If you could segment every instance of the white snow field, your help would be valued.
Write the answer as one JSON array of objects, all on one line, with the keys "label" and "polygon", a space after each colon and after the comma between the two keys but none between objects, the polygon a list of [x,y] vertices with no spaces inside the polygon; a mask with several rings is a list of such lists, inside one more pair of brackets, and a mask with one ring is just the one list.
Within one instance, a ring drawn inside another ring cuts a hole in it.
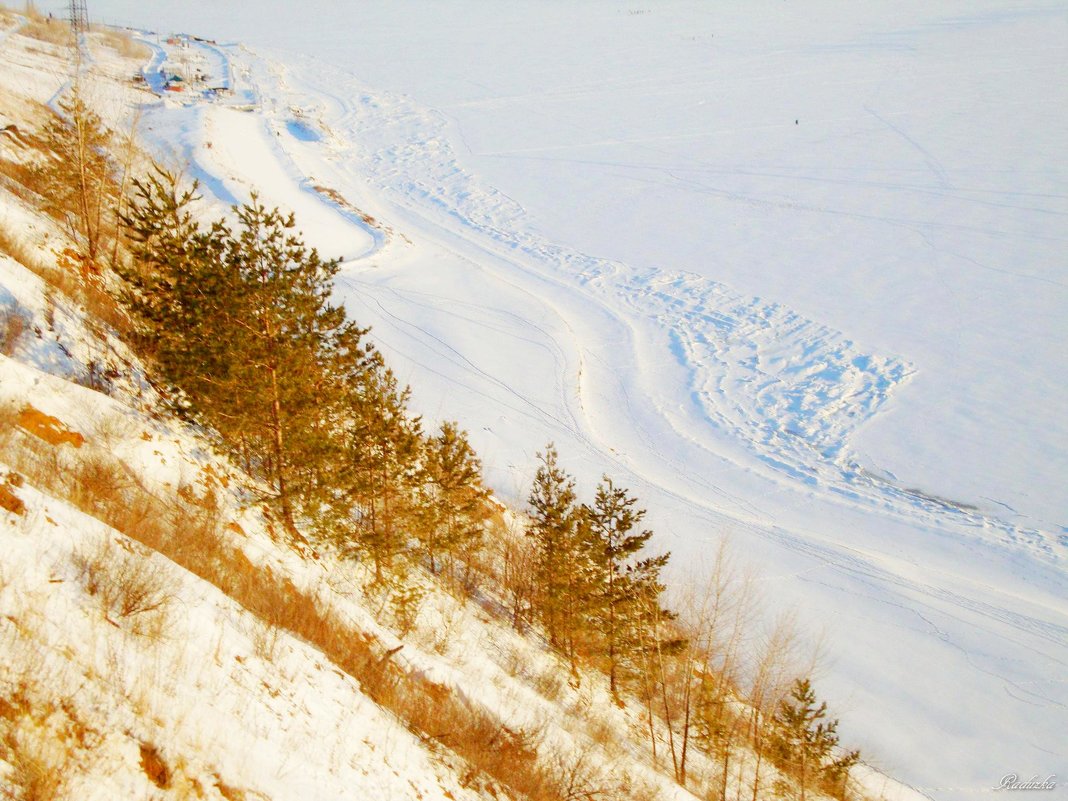
[{"label": "white snow field", "polygon": [[145,111],[144,132],[159,147],[187,161],[207,192],[228,203],[258,188],[264,201],[296,210],[312,245],[347,260],[339,292],[357,320],[368,323],[428,418],[456,417],[470,432],[502,497],[522,500],[540,447],[553,439],[587,493],[606,471],[639,494],[680,579],[723,535],[760,568],[773,610],[796,609],[802,624],[823,634],[827,656],[817,684],[842,719],[842,733],[876,765],[935,799],[973,799],[993,792],[1004,774],[1058,776],[1057,798],[1068,784],[1068,490],[1068,348],[1068,3],[1007,2],[874,3],[538,2],[258,3],[253,10],[199,0],[178,4],[101,0],[89,10],[98,20],[243,42],[157,50],[157,59],[195,61],[234,91],[227,99],[166,96]]}]

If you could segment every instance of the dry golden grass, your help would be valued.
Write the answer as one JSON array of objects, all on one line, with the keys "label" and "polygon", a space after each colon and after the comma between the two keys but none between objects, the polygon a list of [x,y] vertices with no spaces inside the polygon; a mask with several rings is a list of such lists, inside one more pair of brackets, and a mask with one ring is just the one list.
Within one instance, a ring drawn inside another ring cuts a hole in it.
[{"label": "dry golden grass", "polygon": [[443,745],[464,760],[470,768],[461,778],[462,784],[493,793],[496,784],[531,801],[552,801],[561,797],[555,791],[553,775],[536,756],[542,733],[511,730],[480,708],[459,703],[448,690],[436,684],[407,693],[398,708],[411,729],[429,743]]},{"label": "dry golden grass", "polygon": [[[53,446],[25,436],[0,442],[0,456],[25,474],[29,483],[65,498],[81,510],[164,555],[215,586],[270,627],[285,631],[316,647],[334,665],[357,680],[368,695],[400,717],[429,743],[438,743],[462,757],[470,766],[468,781],[507,787],[533,801],[556,801],[559,797],[553,772],[538,759],[530,733],[510,731],[486,711],[459,700],[450,690],[402,672],[376,642],[345,623],[326,602],[296,587],[288,578],[257,567],[225,538],[223,523],[216,509],[174,497],[166,500],[151,493],[123,466],[104,454],[81,458],[59,470]],[[87,555],[82,573],[88,589],[95,588],[107,610],[129,617],[143,608],[153,608],[156,588],[150,580],[144,589],[137,568],[113,553]],[[120,567],[108,568],[109,561],[117,561]]]},{"label": "dry golden grass", "polygon": [[25,724],[8,731],[0,743],[0,756],[13,768],[6,781],[21,791],[17,797],[23,801],[55,801],[64,795],[64,752],[62,744],[52,741],[47,734],[35,730],[31,724]]},{"label": "dry golden grass", "polygon": [[152,51],[144,44],[134,40],[128,32],[118,29],[94,25],[91,26],[93,37],[97,42],[114,51],[121,57],[133,60],[138,59],[148,60]]},{"label": "dry golden grass", "polygon": [[[334,665],[358,681],[366,694],[394,713],[431,747],[448,749],[468,765],[463,782],[495,794],[504,790],[530,801],[652,799],[656,795],[617,779],[609,780],[588,761],[565,757],[539,758],[540,732],[511,730],[485,709],[458,698],[450,689],[402,671],[380,645],[346,623],[329,604],[294,585],[289,579],[253,565],[226,537],[222,518],[204,499],[161,499],[146,490],[125,468],[105,455],[79,459],[63,471],[39,459],[50,445],[24,436],[18,448],[0,443],[0,456],[27,474],[28,481],[68,498],[77,507],[164,555],[215,586],[261,620],[263,632],[257,651],[267,660],[275,656],[278,632],[285,631],[315,647]],[[144,571],[145,559],[109,545],[82,557],[82,579],[110,616],[131,619],[164,606],[169,595],[164,582]]]},{"label": "dry golden grass", "polygon": [[140,762],[142,769],[146,776],[157,788],[166,789],[170,786],[171,780],[170,771],[157,748],[151,744],[141,743],[139,747],[140,753]]},{"label": "dry golden grass", "polygon": [[56,18],[51,18],[37,14],[27,14],[27,22],[19,31],[20,35],[45,43],[61,47],[70,47],[73,43],[73,37],[70,24],[67,20]]},{"label": "dry golden grass", "polygon": [[0,677],[0,759],[11,768],[0,776],[0,797],[24,800],[49,801],[66,797],[66,783],[78,752],[90,749],[96,744],[93,734],[78,716],[70,702],[57,687],[63,683],[45,664],[44,650],[38,623],[29,615],[5,617],[0,632],[0,652],[4,655]]},{"label": "dry golden grass", "polygon": [[56,417],[45,414],[31,405],[26,405],[19,411],[16,422],[21,429],[52,446],[69,445],[76,449],[81,447],[85,441],[84,435],[71,429],[64,423]]},{"label": "dry golden grass", "polygon": [[[19,31],[20,35],[50,44],[66,46],[73,44],[73,38],[69,21],[49,14],[42,13],[33,2],[27,1],[16,10],[24,22]],[[18,19],[17,15],[5,8],[2,13],[8,22],[15,23]]]},{"label": "dry golden grass", "polygon": [[42,251],[28,244],[0,219],[0,252],[9,256],[30,270],[70,303],[85,310],[88,316],[101,321],[119,334],[127,333],[130,328],[130,319],[120,305],[107,291],[98,278],[86,278],[81,276],[76,264],[63,253],[47,258]]},{"label": "dry golden grass", "polygon": [[17,515],[23,515],[25,512],[25,503],[18,496],[14,487],[10,485],[7,481],[0,482],[0,508]]},{"label": "dry golden grass", "polygon": [[[0,252],[7,255],[50,283],[50,273],[57,270],[54,266],[50,268],[41,257],[40,251],[27,243],[6,221],[0,220]],[[4,163],[0,158],[0,171],[2,171]]]},{"label": "dry golden grass", "polygon": [[18,405],[10,401],[0,401],[0,453],[9,446],[11,438],[15,435],[15,427],[17,423],[19,415],[19,409]]},{"label": "dry golden grass", "polygon": [[0,686],[0,760],[11,768],[0,775],[0,797],[24,801],[54,801],[71,798],[70,780],[96,761],[96,752],[106,736],[89,725],[76,707],[71,695],[84,677],[61,677],[48,670],[41,670],[38,659],[43,646],[37,631],[27,638],[4,636],[5,671]]}]

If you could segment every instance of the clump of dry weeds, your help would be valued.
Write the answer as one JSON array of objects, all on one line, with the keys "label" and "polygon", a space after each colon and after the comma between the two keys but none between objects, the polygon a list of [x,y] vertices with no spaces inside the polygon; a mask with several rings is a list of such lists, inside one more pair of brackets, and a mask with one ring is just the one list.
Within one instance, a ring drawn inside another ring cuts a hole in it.
[{"label": "clump of dry weeds", "polygon": [[45,43],[59,47],[71,47],[74,41],[70,23],[66,20],[42,15],[31,6],[25,10],[26,24],[17,32],[21,35]]},{"label": "clump of dry weeds", "polygon": [[[71,304],[84,310],[89,318],[99,320],[120,335],[130,331],[130,319],[118,302],[111,296],[98,277],[83,277],[78,268],[77,260],[72,258],[64,251],[47,258],[44,252],[28,243],[4,221],[0,219],[0,251],[24,266],[40,278],[61,299],[65,299]],[[4,161],[0,158],[0,175],[4,170]]]},{"label": "clump of dry weeds", "polygon": [[118,625],[119,621],[128,624],[135,633],[160,635],[164,630],[167,611],[176,598],[177,585],[165,568],[149,558],[149,553],[138,553],[126,543],[103,539],[96,547],[75,553],[74,562],[80,580],[88,593],[98,599],[105,618]]},{"label": "clump of dry weeds", "polygon": [[134,60],[147,60],[151,53],[150,49],[144,44],[135,40],[127,31],[96,25],[91,26],[94,38],[101,44],[114,51],[123,58]]}]

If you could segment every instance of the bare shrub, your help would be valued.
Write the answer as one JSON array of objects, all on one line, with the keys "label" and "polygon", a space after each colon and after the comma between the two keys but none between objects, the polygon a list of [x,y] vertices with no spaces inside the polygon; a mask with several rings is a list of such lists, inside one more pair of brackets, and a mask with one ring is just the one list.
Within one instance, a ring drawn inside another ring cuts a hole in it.
[{"label": "bare shrub", "polygon": [[603,748],[609,748],[617,739],[618,733],[612,721],[601,714],[597,714],[598,710],[592,709],[587,713],[586,722],[586,730],[591,740]]},{"label": "bare shrub", "polygon": [[[130,620],[136,633],[153,633],[148,620],[142,620],[141,616],[165,616],[168,607],[175,599],[176,585],[163,566],[151,561],[146,554],[138,554],[106,538],[93,550],[76,552],[74,562],[87,593],[98,598],[105,617],[113,623],[115,618]],[[153,629],[158,632],[163,628],[158,622]]]},{"label": "bare shrub", "polygon": [[513,526],[508,526],[500,517],[490,521],[491,533],[486,539],[487,545],[483,570],[490,575],[503,594],[503,604],[514,628],[522,632],[530,622],[533,607],[537,594],[537,584],[535,578],[536,553],[532,542]]},{"label": "bare shrub", "polygon": [[549,701],[558,702],[562,697],[567,681],[559,668],[552,667],[535,673],[532,682],[533,686],[537,692]]},{"label": "bare shrub", "polygon": [[[59,258],[44,259],[40,250],[34,248],[15,233],[4,222],[0,220],[0,251],[7,254],[39,277],[53,290],[52,305],[56,302],[55,293],[75,306],[83,308],[89,317],[98,319],[111,329],[120,334],[128,333],[130,326],[129,318],[118,303],[97,279],[87,280],[81,277],[76,265],[62,253],[58,254]],[[4,162],[0,158],[0,169]]]},{"label": "bare shrub", "polygon": [[[81,509],[88,512],[110,524],[112,520],[101,517],[101,513],[118,510],[126,501],[135,486],[133,478],[115,461],[103,455],[94,455],[79,461],[68,477],[68,500]],[[118,526],[113,527],[125,533],[125,529]]]},{"label": "bare shrub", "polygon": [[281,631],[278,627],[256,617],[250,634],[250,638],[253,646],[253,651],[262,661],[270,663],[275,662],[278,656]]},{"label": "bare shrub", "polygon": [[586,742],[574,750],[555,753],[549,761],[549,774],[552,788],[551,797],[560,801],[657,801],[662,797],[658,788],[651,783],[637,779],[624,771],[619,771],[599,759],[597,746],[591,742]]},{"label": "bare shrub", "polygon": [[89,439],[104,450],[109,452],[128,435],[130,424],[128,420],[117,414],[101,415],[96,421]]},{"label": "bare shrub", "polygon": [[553,760],[553,778],[559,798],[563,801],[602,801],[611,797],[611,791],[593,759],[593,749],[588,745],[572,753],[557,753]]},{"label": "bare shrub", "polygon": [[619,798],[628,801],[659,801],[663,800],[663,794],[659,786],[648,780],[643,779],[624,773],[617,784]]},{"label": "bare shrub", "polygon": [[424,627],[419,633],[426,645],[440,655],[444,655],[448,653],[450,646],[459,631],[464,628],[464,623],[467,619],[466,608],[462,603],[452,603],[445,609],[439,608],[439,617],[432,626]]}]

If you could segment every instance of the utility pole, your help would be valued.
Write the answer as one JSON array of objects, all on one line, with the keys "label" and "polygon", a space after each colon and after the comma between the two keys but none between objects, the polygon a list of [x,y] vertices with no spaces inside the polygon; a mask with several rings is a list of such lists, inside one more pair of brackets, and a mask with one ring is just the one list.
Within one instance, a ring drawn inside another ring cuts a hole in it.
[{"label": "utility pole", "polygon": [[87,32],[89,28],[89,23],[85,0],[69,0],[69,13],[72,32],[76,37]]}]

